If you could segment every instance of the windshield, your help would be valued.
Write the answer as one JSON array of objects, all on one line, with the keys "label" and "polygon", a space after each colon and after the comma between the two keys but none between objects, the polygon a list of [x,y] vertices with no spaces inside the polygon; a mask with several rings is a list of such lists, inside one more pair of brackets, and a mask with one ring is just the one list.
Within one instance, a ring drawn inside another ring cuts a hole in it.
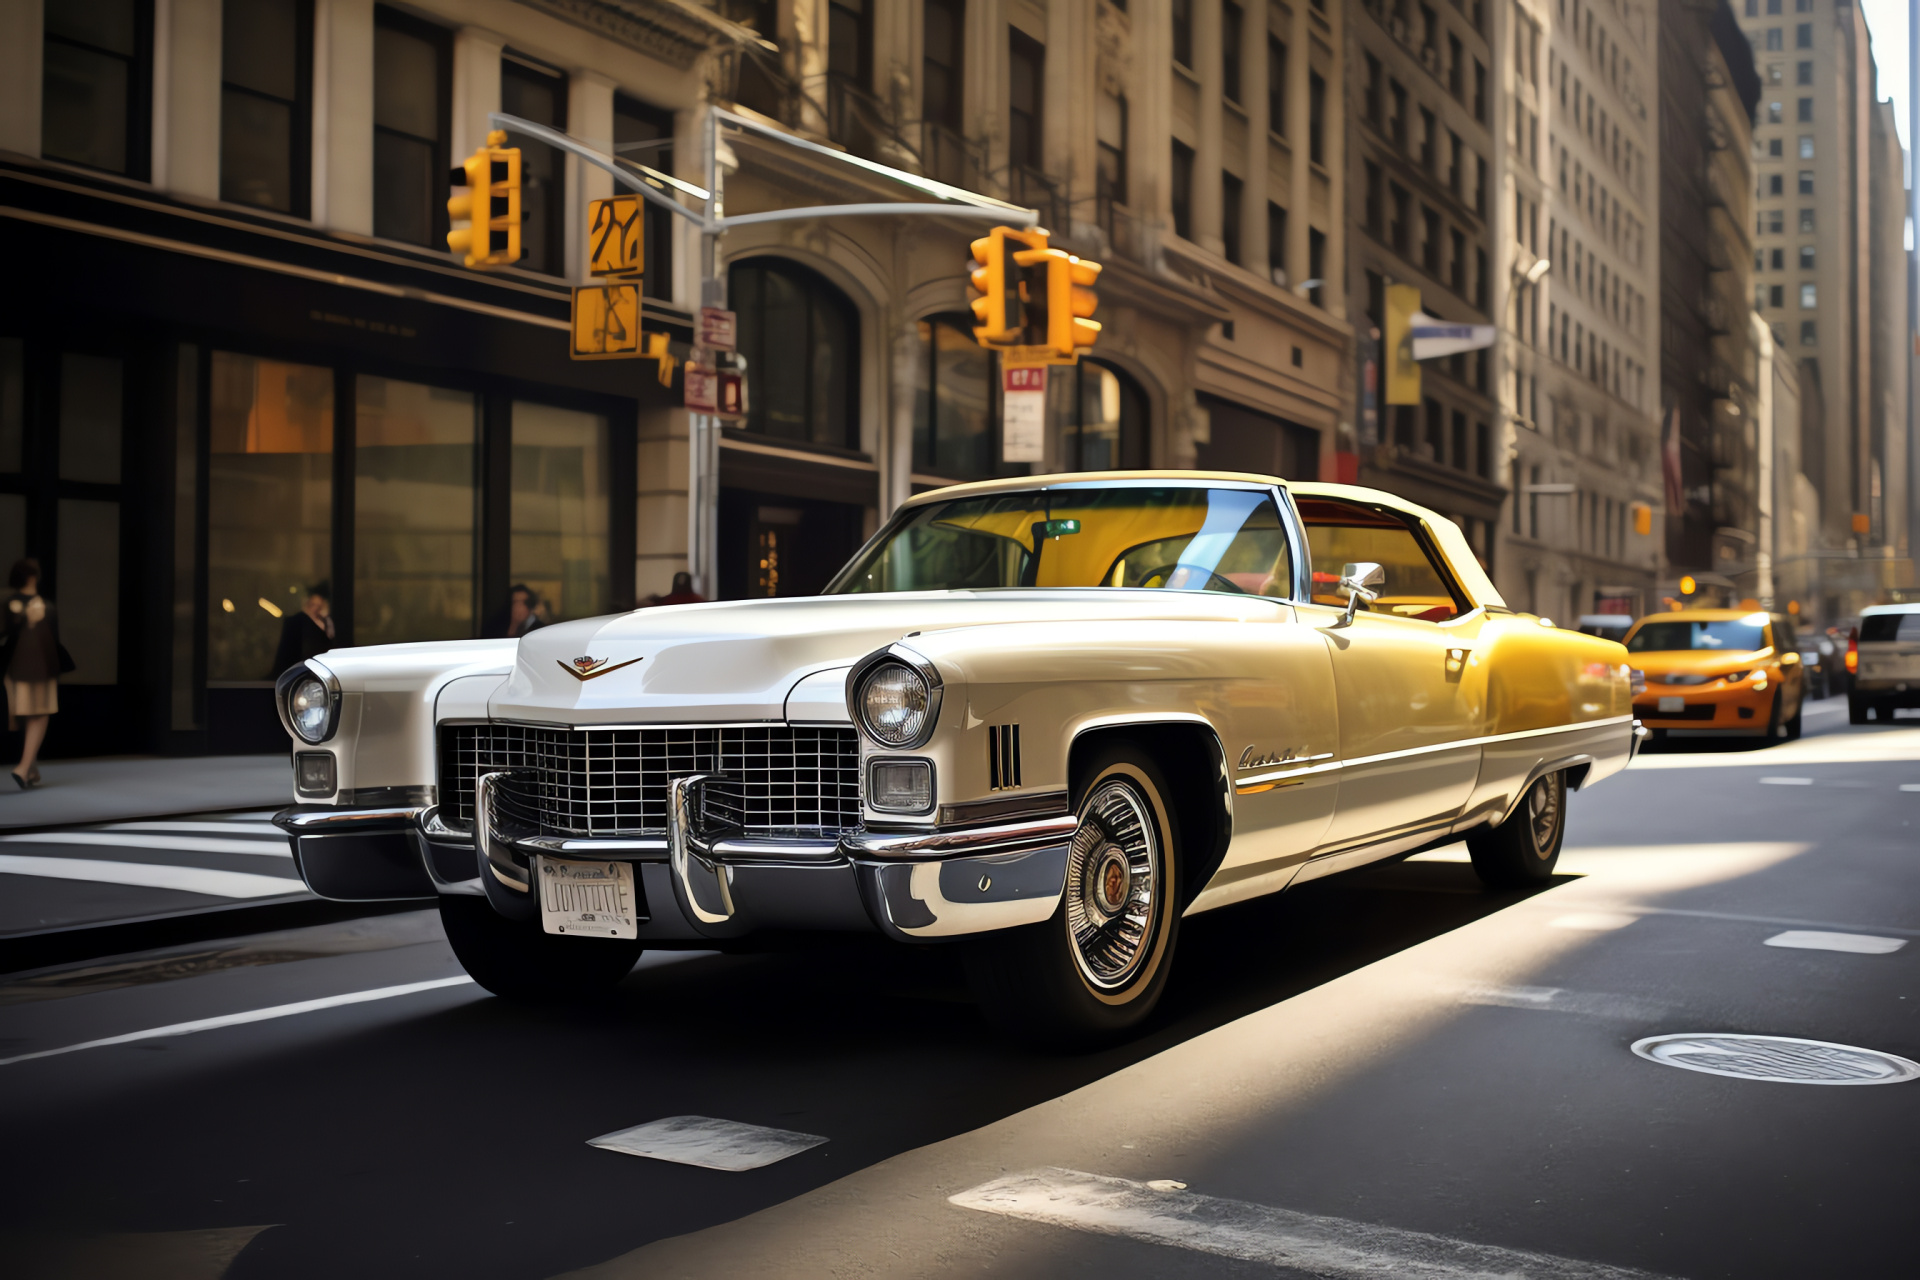
[{"label": "windshield", "polygon": [[1072,489],[993,494],[912,508],[828,586],[827,594],[1025,587],[1121,587],[1193,590],[1290,597],[1293,566],[1274,497],[1267,491],[1170,486]]},{"label": "windshield", "polygon": [[1720,621],[1659,621],[1646,623],[1629,639],[1626,646],[1630,652],[1698,650],[1740,653],[1755,651],[1766,646],[1764,622],[1746,619]]}]

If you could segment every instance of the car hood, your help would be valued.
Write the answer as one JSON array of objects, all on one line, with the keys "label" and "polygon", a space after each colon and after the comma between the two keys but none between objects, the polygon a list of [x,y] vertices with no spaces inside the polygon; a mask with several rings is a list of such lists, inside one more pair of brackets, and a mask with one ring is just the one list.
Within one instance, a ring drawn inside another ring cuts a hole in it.
[{"label": "car hood", "polygon": [[1007,623],[1072,619],[1097,624],[1102,621],[1158,619],[1235,622],[1254,617],[1270,619],[1283,603],[1250,596],[1147,590],[1085,590],[906,593],[747,601],[657,607],[541,628],[521,639],[511,676],[490,700],[489,713],[498,718],[554,721],[571,724],[710,722],[783,719],[791,690],[805,676],[844,669],[869,652],[917,632]]}]

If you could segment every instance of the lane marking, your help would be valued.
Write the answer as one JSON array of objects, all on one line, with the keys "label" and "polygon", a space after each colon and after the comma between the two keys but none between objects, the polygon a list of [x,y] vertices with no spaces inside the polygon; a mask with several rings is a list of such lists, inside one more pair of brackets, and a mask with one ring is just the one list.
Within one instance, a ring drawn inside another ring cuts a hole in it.
[{"label": "lane marking", "polygon": [[1809,777],[1764,776],[1758,779],[1759,783],[1763,785],[1790,786],[1812,786],[1815,780]]},{"label": "lane marking", "polygon": [[827,1137],[702,1116],[680,1116],[664,1118],[588,1139],[588,1145],[620,1153],[723,1171],[744,1171],[766,1166],[830,1141]]},{"label": "lane marking", "polygon": [[1893,926],[1867,925],[1707,911],[1630,905],[1621,909],[1641,915],[1655,915],[1707,919],[1727,922],[1787,926],[1798,926],[1839,931],[1858,931],[1870,929],[1877,933],[1920,937],[1920,929]]},{"label": "lane marking", "polygon": [[1621,912],[1586,912],[1562,915],[1549,922],[1551,927],[1581,931],[1609,931],[1623,928],[1636,922],[1638,916]]},{"label": "lane marking", "polygon": [[1102,1235],[1119,1237],[1294,1270],[1325,1280],[1375,1280],[1388,1275],[1405,1280],[1482,1280],[1524,1276],[1532,1280],[1653,1280],[1652,1273],[1282,1209],[1060,1168],[1043,1168],[999,1178],[948,1198],[958,1207]]},{"label": "lane marking", "polygon": [[157,850],[255,855],[292,859],[291,849],[284,835],[275,841],[260,839],[219,839],[183,836],[144,836],[103,832],[73,832],[64,831],[0,836],[0,843],[47,845],[76,845],[96,847],[119,847]]},{"label": "lane marking", "polygon": [[387,999],[472,983],[473,979],[464,975],[349,993],[169,1025],[1,1059],[0,1067],[102,1047],[132,1043],[157,1038],[174,1037],[287,1017],[339,1007]]},{"label": "lane marking", "polygon": [[1764,945],[1785,948],[1822,950],[1858,954],[1890,954],[1905,947],[1906,939],[1847,933],[1793,930],[1781,933],[1765,940]]},{"label": "lane marking", "polygon": [[215,822],[164,821],[154,820],[110,823],[98,827],[99,831],[170,831],[257,837],[275,839],[284,843],[288,837],[269,822],[241,821]]},{"label": "lane marking", "polygon": [[1901,784],[1899,790],[1903,792],[1920,792],[1920,784]]},{"label": "lane marking", "polygon": [[171,865],[59,857],[36,857],[0,853],[0,873],[150,888],[170,889],[225,898],[254,898],[302,893],[306,890],[300,879]]},{"label": "lane marking", "polygon": [[1458,990],[1457,999],[1463,1004],[1545,1011],[1633,1021],[1644,1021],[1664,1016],[1668,1011],[1665,1006],[1631,998],[1602,993],[1579,992],[1556,988],[1475,984]]}]

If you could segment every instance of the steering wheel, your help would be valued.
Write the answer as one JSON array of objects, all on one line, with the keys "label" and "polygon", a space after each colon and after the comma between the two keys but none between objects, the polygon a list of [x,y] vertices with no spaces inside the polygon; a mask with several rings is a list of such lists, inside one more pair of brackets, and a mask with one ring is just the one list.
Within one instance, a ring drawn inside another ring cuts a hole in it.
[{"label": "steering wheel", "polygon": [[[1140,581],[1144,584],[1157,577],[1161,579],[1162,588],[1184,590],[1218,590],[1238,594],[1249,594],[1230,580],[1204,566],[1183,562],[1174,562],[1157,568],[1143,576]],[[1177,584],[1174,579],[1177,574],[1181,578]],[[1197,581],[1202,584],[1197,587],[1191,584]]]}]

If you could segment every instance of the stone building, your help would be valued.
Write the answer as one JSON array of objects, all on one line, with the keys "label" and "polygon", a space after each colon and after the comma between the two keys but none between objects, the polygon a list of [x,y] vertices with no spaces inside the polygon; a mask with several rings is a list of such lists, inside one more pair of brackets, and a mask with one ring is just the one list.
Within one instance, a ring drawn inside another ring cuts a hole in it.
[{"label": "stone building", "polygon": [[1495,280],[1502,335],[1497,383],[1511,438],[1508,467],[1513,500],[1503,524],[1497,581],[1510,602],[1566,619],[1590,612],[1638,614],[1658,605],[1657,580],[1663,559],[1659,443],[1659,243],[1656,11],[1647,4],[1575,0],[1512,0],[1502,7],[1500,74],[1505,179],[1500,190]]}]

